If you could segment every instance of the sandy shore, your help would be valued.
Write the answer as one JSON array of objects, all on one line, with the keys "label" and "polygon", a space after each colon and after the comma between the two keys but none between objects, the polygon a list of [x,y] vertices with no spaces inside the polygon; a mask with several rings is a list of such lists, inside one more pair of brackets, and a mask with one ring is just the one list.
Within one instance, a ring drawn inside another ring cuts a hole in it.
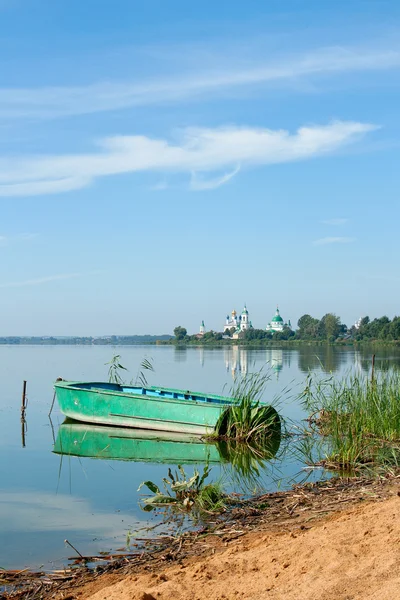
[{"label": "sandy shore", "polygon": [[397,495],[391,499],[350,509],[320,520],[309,529],[277,533],[253,532],[231,543],[224,551],[180,565],[162,569],[158,573],[131,575],[94,593],[90,588],[84,589],[78,597],[93,600],[212,600],[242,598],[252,599],[301,600],[394,600],[400,597],[400,499]]},{"label": "sandy shore", "polygon": [[103,574],[68,580],[60,587],[49,589],[46,594],[42,589],[32,596],[32,591],[18,598],[50,598],[76,600],[222,600],[239,598],[282,600],[395,600],[400,597],[400,487],[398,478],[394,478],[388,482],[362,482],[332,486],[328,483],[321,487],[265,496],[258,505],[251,505],[244,511],[235,511],[225,524],[211,534],[181,541],[177,540],[169,551],[166,545],[149,562],[130,564]]}]

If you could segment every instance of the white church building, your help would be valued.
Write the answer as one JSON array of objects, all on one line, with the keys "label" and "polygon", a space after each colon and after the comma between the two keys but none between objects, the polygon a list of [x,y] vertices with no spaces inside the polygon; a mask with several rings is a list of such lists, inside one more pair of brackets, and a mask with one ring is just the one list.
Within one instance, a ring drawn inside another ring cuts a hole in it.
[{"label": "white church building", "polygon": [[285,329],[291,329],[291,324],[290,319],[288,322],[284,322],[284,321],[280,314],[279,307],[277,307],[275,315],[267,325],[266,330],[268,332],[274,333],[275,332],[281,332]]},{"label": "white church building", "polygon": [[240,315],[237,314],[236,310],[232,310],[231,315],[227,315],[223,331],[229,335],[233,327],[235,330],[232,335],[233,339],[237,339],[240,333],[245,331],[253,327],[251,322],[249,318],[249,313],[245,303],[245,305]]},{"label": "white church building", "polygon": [[[250,321],[249,314],[246,303],[240,315],[233,309],[230,315],[227,315],[223,331],[225,334],[229,334],[233,339],[237,339],[245,330],[253,328],[252,322]],[[285,329],[291,329],[291,324],[289,319],[286,323],[280,314],[279,307],[277,307],[275,315],[267,325],[265,329],[267,332],[274,333],[282,332]],[[234,331],[231,335],[232,327]]]}]

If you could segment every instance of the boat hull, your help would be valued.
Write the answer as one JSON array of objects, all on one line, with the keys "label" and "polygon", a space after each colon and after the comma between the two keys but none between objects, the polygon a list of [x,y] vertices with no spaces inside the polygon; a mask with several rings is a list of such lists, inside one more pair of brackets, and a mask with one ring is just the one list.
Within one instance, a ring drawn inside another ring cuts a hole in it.
[{"label": "boat hull", "polygon": [[88,423],[112,425],[119,427],[125,427],[201,435],[212,433],[216,423],[222,411],[234,401],[230,399],[216,396],[205,396],[197,393],[187,392],[165,388],[142,388],[140,393],[135,393],[141,388],[102,383],[86,383],[58,381],[55,385],[56,394],[60,408],[64,415],[72,419]]}]

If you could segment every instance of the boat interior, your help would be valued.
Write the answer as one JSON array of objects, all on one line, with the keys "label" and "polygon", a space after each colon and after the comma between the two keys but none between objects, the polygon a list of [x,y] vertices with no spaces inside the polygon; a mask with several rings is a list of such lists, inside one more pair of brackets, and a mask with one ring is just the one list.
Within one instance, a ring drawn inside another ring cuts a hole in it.
[{"label": "boat interior", "polygon": [[192,400],[198,402],[202,402],[227,405],[232,404],[232,399],[216,396],[210,396],[189,391],[178,390],[167,388],[132,386],[121,385],[112,383],[97,382],[91,383],[74,383],[72,387],[77,388],[95,390],[103,390],[107,392],[112,392],[132,394],[138,397],[138,395],[163,399]]}]

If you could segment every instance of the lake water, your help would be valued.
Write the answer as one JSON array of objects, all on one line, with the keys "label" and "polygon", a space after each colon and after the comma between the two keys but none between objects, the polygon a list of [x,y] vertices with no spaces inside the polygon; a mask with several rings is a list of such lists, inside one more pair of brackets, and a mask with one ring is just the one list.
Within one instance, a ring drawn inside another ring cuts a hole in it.
[{"label": "lake water", "polygon": [[[184,349],[171,346],[140,346],[111,348],[102,346],[0,346],[0,568],[61,568],[74,552],[63,543],[66,538],[84,555],[95,555],[104,550],[113,550],[125,546],[127,534],[157,523],[157,516],[151,516],[140,509],[138,487],[141,482],[150,479],[159,484],[168,471],[168,464],[162,464],[163,456],[156,456],[152,462],[88,458],[55,454],[53,449],[63,417],[56,404],[52,413],[53,429],[48,417],[53,395],[52,382],[58,377],[74,380],[107,380],[106,364],[115,352],[121,354],[121,361],[129,370],[126,380],[135,379],[140,362],[146,357],[152,359],[155,371],[148,376],[149,384],[227,395],[235,375],[256,371],[264,367],[269,370],[271,377],[266,389],[264,401],[281,396],[280,413],[297,423],[305,417],[300,404],[295,400],[309,370],[340,375],[353,368],[368,372],[371,362],[371,350],[355,351],[351,348],[304,346],[299,349],[270,349],[248,350],[232,347],[213,349],[191,347]],[[257,482],[258,488],[268,491],[289,487],[307,475],[302,462],[282,443],[274,459],[266,463]],[[213,465],[212,478],[222,477],[228,488],[238,490],[239,484],[232,467],[228,463]],[[385,349],[377,353],[376,365],[377,369],[400,364],[400,351]],[[23,437],[20,416],[22,381],[27,380],[28,403],[26,429]],[[311,472],[310,477],[322,476],[320,472]],[[191,474],[193,465],[184,468]]]}]

